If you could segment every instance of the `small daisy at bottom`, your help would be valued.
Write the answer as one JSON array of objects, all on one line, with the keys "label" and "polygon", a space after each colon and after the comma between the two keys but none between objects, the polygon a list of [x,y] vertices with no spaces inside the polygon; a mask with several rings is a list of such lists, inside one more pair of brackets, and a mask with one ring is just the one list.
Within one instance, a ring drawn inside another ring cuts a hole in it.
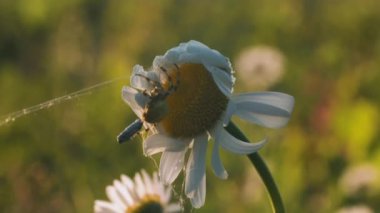
[{"label": "small daisy at bottom", "polygon": [[136,173],[133,180],[129,177],[125,175],[121,175],[121,180],[114,180],[113,185],[106,186],[106,193],[110,201],[96,200],[94,206],[94,213],[159,213],[180,212],[181,210],[179,203],[169,203],[171,196],[171,188],[166,186],[160,181],[156,172],[155,172],[151,178],[143,169],[140,173]]}]

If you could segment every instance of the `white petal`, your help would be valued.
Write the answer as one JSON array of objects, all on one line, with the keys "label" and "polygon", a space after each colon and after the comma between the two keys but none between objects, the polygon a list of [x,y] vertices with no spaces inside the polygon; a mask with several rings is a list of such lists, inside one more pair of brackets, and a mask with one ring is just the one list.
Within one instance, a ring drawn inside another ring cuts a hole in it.
[{"label": "white petal", "polygon": [[169,184],[166,188],[164,185],[163,181],[160,179],[159,178],[157,172],[155,172],[153,176],[153,187],[154,191],[160,195],[164,195],[162,201],[166,201],[165,200],[169,201],[170,197],[170,191],[169,192],[168,196],[167,194],[168,190],[170,190],[170,185]]},{"label": "white petal", "polygon": [[163,188],[163,189],[160,193],[160,195],[162,202],[167,203],[170,201],[172,189],[170,185],[169,185],[165,188],[167,189]]},{"label": "white petal", "polygon": [[208,139],[206,134],[201,135],[195,138],[193,144],[193,148],[189,157],[186,170],[185,192],[187,194],[188,194],[194,191],[199,185],[202,178],[205,174],[206,153],[207,151]]},{"label": "white petal", "polygon": [[154,193],[153,188],[152,180],[151,179],[145,170],[143,169],[141,172],[142,176],[146,191],[148,194],[152,194]]},{"label": "white petal", "polygon": [[184,149],[188,146],[188,143],[178,139],[172,138],[162,134],[157,134],[149,136],[146,140],[145,140],[143,145],[144,153],[149,156],[160,152],[167,151],[174,151],[172,152],[180,151]]},{"label": "white petal", "polygon": [[[182,43],[178,46],[171,49],[167,51],[163,57],[164,59],[173,63],[181,64],[183,63],[187,63],[202,64],[206,66],[212,66],[221,68],[227,70],[232,70],[228,59],[217,51],[212,49],[198,41],[190,40],[192,41]],[[160,61],[162,61],[162,58],[157,58],[153,64],[157,64]]]},{"label": "white petal", "polygon": [[106,189],[106,193],[108,197],[112,202],[118,206],[123,209],[127,207],[126,206],[119,194],[117,193],[115,188],[111,186],[107,186]]},{"label": "white petal", "polygon": [[217,51],[209,48],[209,47],[197,41],[192,40],[187,43],[187,47],[186,49],[188,53],[198,56],[199,60],[198,63],[201,62],[205,65],[209,65],[224,68],[228,68],[229,64],[227,58]]},{"label": "white petal", "polygon": [[206,66],[207,70],[211,73],[215,83],[216,83],[221,92],[228,97],[230,97],[233,90],[234,77],[233,77],[231,73],[227,73],[227,72],[217,67],[211,66]]},{"label": "white petal", "polygon": [[135,192],[135,185],[133,181],[132,182],[131,178],[125,175],[121,175],[121,180],[123,184],[126,188],[130,196],[133,201],[133,202],[137,200],[138,198]]},{"label": "white petal", "polygon": [[[131,78],[130,85],[134,88],[135,88],[139,90],[150,90],[154,88],[154,86],[152,83],[152,81],[156,81],[157,78],[154,75],[155,72],[151,72],[145,71],[141,65],[135,65],[133,68],[133,75],[132,73]],[[147,80],[150,79],[151,81]]]},{"label": "white petal", "polygon": [[123,185],[120,181],[116,180],[114,182],[114,186],[117,190],[118,194],[119,192],[121,197],[125,203],[127,207],[132,205],[133,204],[133,200],[126,187],[126,186]]},{"label": "white petal", "polygon": [[219,149],[219,141],[215,140],[212,152],[212,159],[211,161],[213,170],[215,175],[222,179],[226,179],[228,178],[228,174],[223,165],[220,158]]},{"label": "white petal", "polygon": [[265,139],[261,141],[254,143],[250,143],[242,141],[236,138],[229,133],[221,126],[218,126],[215,135],[215,141],[218,141],[223,148],[231,152],[239,154],[249,154],[257,151],[264,146],[267,141]]},{"label": "white petal", "polygon": [[145,96],[141,93],[137,91],[137,90],[130,87],[126,87],[126,86],[122,88],[122,97],[125,102],[129,105],[134,112],[140,119],[142,118],[142,114],[143,108],[149,100],[149,98]]},{"label": "white petal", "polygon": [[161,179],[162,180],[164,184],[171,184],[177,177],[180,172],[183,168],[184,164],[184,159],[187,149],[182,150],[184,151],[174,152],[164,151],[161,157],[160,162],[160,166],[159,170]]},{"label": "white petal", "polygon": [[206,192],[206,175],[204,174],[200,183],[197,189],[190,195],[192,197],[189,197],[193,207],[195,208],[199,208],[203,206],[205,202]]},{"label": "white petal", "polygon": [[229,101],[223,120],[223,126],[226,127],[230,121],[230,120],[232,116],[235,112],[236,110],[236,106],[234,102],[233,101]]},{"label": "white petal", "polygon": [[260,125],[271,128],[279,128],[287,124],[294,106],[294,98],[291,96],[283,93],[273,92],[264,92],[260,93],[252,93],[236,95],[232,96],[231,101],[235,103],[236,107],[235,114],[241,118]]},{"label": "white petal", "polygon": [[125,210],[120,209],[112,203],[104,201],[98,200],[96,200],[95,203],[94,208],[94,212],[97,213],[123,213]]},{"label": "white petal", "polygon": [[145,186],[142,179],[140,174],[138,173],[137,172],[134,178],[135,184],[135,190],[140,199],[144,198],[146,194]]},{"label": "white petal", "polygon": [[181,205],[178,203],[173,203],[175,204],[170,204],[165,208],[165,212],[170,213],[174,213],[183,212],[182,210],[181,212],[182,208]]}]

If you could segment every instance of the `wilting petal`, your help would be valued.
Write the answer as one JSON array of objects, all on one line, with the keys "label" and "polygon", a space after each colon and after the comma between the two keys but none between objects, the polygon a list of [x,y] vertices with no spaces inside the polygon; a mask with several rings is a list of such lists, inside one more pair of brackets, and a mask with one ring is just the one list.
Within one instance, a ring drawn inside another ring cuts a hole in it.
[{"label": "wilting petal", "polygon": [[189,197],[193,207],[195,208],[199,208],[203,206],[205,202],[206,192],[206,175],[204,174],[200,183],[198,186],[198,187],[194,192],[187,197]]},{"label": "wilting petal", "polygon": [[216,83],[221,92],[228,97],[230,97],[233,90],[233,84],[235,79],[234,78],[231,73],[226,73],[228,72],[217,67],[211,66],[206,66],[207,70],[211,73],[215,83]]},{"label": "wilting petal", "polygon": [[136,115],[140,118],[142,118],[142,110],[143,108],[149,100],[150,99],[137,91],[137,90],[130,87],[126,87],[125,85],[122,90],[122,97],[125,102],[129,105]]},{"label": "wilting petal", "polygon": [[207,66],[208,65],[218,67],[228,68],[230,65],[226,57],[224,56],[219,52],[211,49],[205,45],[197,41],[192,40],[187,43],[187,47],[186,49],[189,54],[197,56],[198,60],[198,61],[195,62],[198,63],[202,62],[203,64]]},{"label": "wilting petal", "polygon": [[183,168],[184,164],[184,159],[187,149],[182,150],[184,151],[174,152],[164,151],[161,157],[159,170],[161,179],[165,184],[171,184],[176,178],[180,172]]},{"label": "wilting petal", "polygon": [[188,144],[189,143],[182,140],[181,140],[169,137],[162,134],[156,134],[148,137],[144,142],[143,149],[144,149],[144,153],[149,156],[160,152],[167,151],[175,152],[180,151],[186,148]]},{"label": "wilting petal", "polygon": [[123,213],[123,210],[121,209],[117,206],[112,203],[104,201],[98,200],[95,201],[94,211],[97,213]]},{"label": "wilting petal", "polygon": [[164,58],[167,60],[181,64],[182,63],[189,63],[200,64],[207,63],[214,66],[218,66],[223,67],[228,65],[226,58],[216,50],[212,50],[205,45],[197,41],[192,40],[181,44],[180,45],[169,50],[165,53]]},{"label": "wilting petal", "polygon": [[224,167],[222,162],[221,161],[219,151],[219,141],[215,140],[212,152],[212,158],[211,162],[212,164],[212,168],[214,172],[215,175],[222,179],[226,179],[228,178],[228,174]]},{"label": "wilting petal", "polygon": [[215,134],[215,141],[218,141],[223,148],[229,151],[239,154],[249,154],[257,151],[265,145],[266,141],[266,139],[263,140],[255,143],[248,143],[240,140],[236,138],[229,133],[221,126],[219,126],[216,131]]},{"label": "wilting petal", "polygon": [[154,76],[155,72],[147,71],[145,71],[141,65],[135,65],[133,68],[133,73],[131,77],[130,85],[134,88],[138,89],[139,90],[150,90],[154,88],[154,86],[152,83],[157,80],[157,77]]},{"label": "wilting petal", "polygon": [[229,101],[224,117],[222,121],[223,122],[223,126],[226,127],[230,121],[231,117],[235,112],[236,110],[236,106],[234,102],[233,101]]},{"label": "wilting petal", "polygon": [[235,95],[231,97],[231,101],[235,103],[236,107],[235,114],[241,118],[260,125],[271,128],[279,128],[287,124],[294,106],[294,98],[291,96],[283,93],[273,92],[263,92],[261,93],[249,93],[245,94]]},{"label": "wilting petal", "polygon": [[208,145],[207,140],[207,136],[208,135],[204,134],[195,138],[193,144],[193,148],[189,157],[186,170],[185,193],[188,194],[194,191],[199,185],[202,178],[205,174],[205,169],[207,146]]}]

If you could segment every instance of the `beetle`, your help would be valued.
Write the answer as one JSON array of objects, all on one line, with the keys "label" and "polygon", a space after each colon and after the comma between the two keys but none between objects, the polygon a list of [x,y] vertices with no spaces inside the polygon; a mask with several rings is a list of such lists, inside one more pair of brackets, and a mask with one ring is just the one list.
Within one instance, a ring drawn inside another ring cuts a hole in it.
[{"label": "beetle", "polygon": [[164,73],[169,83],[168,89],[163,88],[160,82],[154,81],[149,78],[145,76],[140,74],[135,75],[145,79],[155,87],[149,91],[145,90],[141,92],[146,96],[149,97],[149,101],[146,104],[143,109],[142,119],[137,119],[129,125],[117,136],[117,140],[120,144],[125,142],[129,140],[141,130],[144,122],[152,123],[153,124],[157,123],[162,120],[169,111],[168,106],[166,102],[166,98],[171,94],[177,90],[179,83],[179,69],[178,65],[174,64],[177,70],[176,77],[176,83],[174,84],[171,77],[168,73],[167,69],[163,67],[160,67],[160,71]]}]

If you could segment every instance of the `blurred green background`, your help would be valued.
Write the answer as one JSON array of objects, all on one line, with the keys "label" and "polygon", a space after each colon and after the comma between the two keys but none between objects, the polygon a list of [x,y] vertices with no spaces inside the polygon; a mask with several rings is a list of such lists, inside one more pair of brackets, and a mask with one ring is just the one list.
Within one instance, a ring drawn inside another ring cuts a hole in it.
[{"label": "blurred green background", "polygon": [[[0,116],[104,81],[121,77],[128,77],[91,94],[18,119],[14,122],[0,127],[0,212],[92,212],[94,199],[105,199],[105,187],[122,173],[131,175],[143,168],[150,172],[157,169],[152,159],[143,156],[141,140],[137,137],[134,141],[121,145],[117,144],[115,136],[136,117],[120,97],[122,85],[128,85],[132,66],[137,63],[149,67],[155,55],[160,55],[170,48],[190,39],[198,40],[221,52],[230,58],[236,70],[236,92],[264,90],[280,91],[293,95],[296,100],[295,110],[288,126],[280,130],[266,130],[237,120],[238,124],[250,138],[257,139],[267,134],[270,141],[260,152],[268,164],[278,185],[288,212],[341,212],[350,207],[364,208],[371,212],[380,212],[380,134],[379,130],[380,80],[380,0],[318,0],[196,1],[173,0],[157,1],[113,1],[72,0],[62,1],[40,0],[0,0]],[[246,157],[222,151],[222,157],[229,174],[229,180],[220,180],[213,175],[209,163],[207,171],[207,194],[205,207],[193,212],[271,212],[270,205],[263,185]],[[264,46],[282,57],[278,61],[269,56],[251,68],[259,80],[261,75],[271,79],[271,73],[280,73],[275,79],[259,87],[243,78],[244,64],[239,71],[235,65],[244,51],[257,46]],[[273,63],[280,63],[279,68],[267,72]],[[178,180],[175,188],[181,189],[182,181]],[[174,198],[185,198],[180,191]]]}]

